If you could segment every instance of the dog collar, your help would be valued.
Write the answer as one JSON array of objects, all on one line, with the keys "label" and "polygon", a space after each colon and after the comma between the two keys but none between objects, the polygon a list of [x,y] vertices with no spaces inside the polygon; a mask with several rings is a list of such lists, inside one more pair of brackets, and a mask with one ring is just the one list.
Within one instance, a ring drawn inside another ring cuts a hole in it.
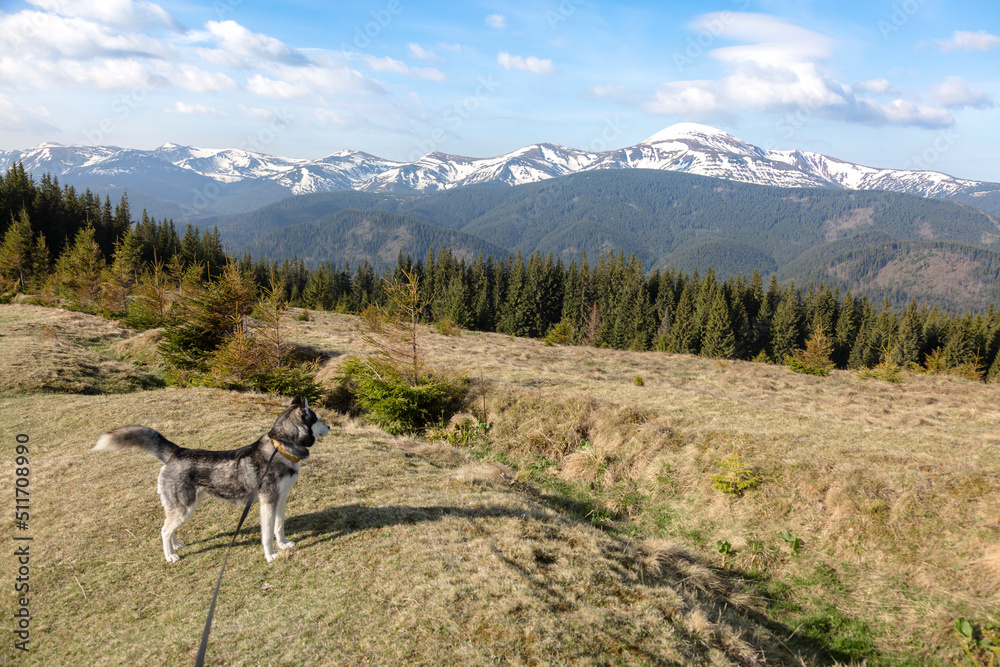
[{"label": "dog collar", "polygon": [[279,441],[272,439],[271,440],[272,445],[284,456],[293,463],[298,463],[301,459],[297,458],[286,452]]}]

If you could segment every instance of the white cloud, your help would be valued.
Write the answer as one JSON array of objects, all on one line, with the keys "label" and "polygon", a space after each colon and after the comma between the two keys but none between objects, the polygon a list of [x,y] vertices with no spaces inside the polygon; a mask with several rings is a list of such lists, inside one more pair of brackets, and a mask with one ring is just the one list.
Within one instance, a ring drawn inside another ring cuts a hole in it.
[{"label": "white cloud", "polygon": [[958,76],[948,76],[944,82],[932,88],[932,93],[936,101],[944,107],[953,108],[969,107],[980,108],[986,108],[994,106],[995,102],[982,89],[974,87]]},{"label": "white cloud", "polygon": [[37,57],[52,60],[60,58],[90,59],[101,57],[128,57],[141,56],[170,58],[177,54],[173,47],[155,38],[141,33],[122,31],[78,17],[64,17],[53,14],[28,10],[9,15],[0,13],[0,53],[18,58]]},{"label": "white cloud", "polygon": [[408,50],[411,55],[416,58],[426,60],[433,62],[439,60],[439,59],[435,52],[425,49],[418,44],[412,42],[408,44]]},{"label": "white cloud", "polygon": [[247,89],[254,94],[266,97],[275,97],[283,99],[290,99],[298,97],[304,97],[309,95],[313,92],[308,86],[300,84],[290,83],[286,81],[271,79],[260,74],[256,74],[247,81]]},{"label": "white cloud", "polygon": [[60,16],[87,19],[106,25],[129,28],[139,28],[152,25],[161,25],[179,31],[184,29],[168,12],[158,5],[150,2],[136,2],[132,0],[27,0],[30,4]]},{"label": "white cloud", "polygon": [[872,99],[860,97],[853,90],[884,94],[898,92],[886,81],[877,79],[850,87],[837,81],[825,62],[833,54],[835,43],[831,38],[768,15],[726,12],[718,12],[698,17],[689,27],[720,40],[747,42],[708,51],[708,55],[723,65],[726,71],[721,78],[670,82],[657,87],[652,97],[642,105],[648,113],[700,117],[729,115],[735,110],[764,111],[806,110],[819,116],[851,122],[941,127],[953,124],[954,120],[948,110],[896,98],[884,104]]},{"label": "white cloud", "polygon": [[214,116],[226,117],[227,114],[211,107],[200,104],[189,104],[177,100],[173,106],[164,109],[165,113]]},{"label": "white cloud", "polygon": [[855,82],[852,86],[852,90],[861,91],[877,94],[890,94],[897,95],[901,92],[885,78],[878,78],[863,82]]},{"label": "white cloud", "polygon": [[444,74],[435,68],[430,67],[418,68],[414,68],[401,61],[388,57],[379,58],[372,56],[365,56],[365,61],[372,70],[379,72],[390,72],[404,75],[423,80],[434,81],[443,81],[445,78]]},{"label": "white cloud", "polygon": [[507,70],[513,69],[527,71],[541,75],[553,75],[556,71],[551,59],[540,59],[534,56],[525,57],[518,55],[512,55],[506,52],[500,52],[497,57],[497,62]]},{"label": "white cloud", "polygon": [[339,113],[325,108],[312,108],[309,112],[313,118],[323,125],[333,125],[344,127],[351,125],[349,120]]},{"label": "white cloud", "polygon": [[248,116],[255,119],[263,121],[269,121],[276,117],[275,111],[269,109],[257,107],[249,107],[241,104],[237,107]]},{"label": "white cloud", "polygon": [[308,63],[308,59],[304,55],[275,38],[259,33],[254,33],[232,20],[220,21],[210,21],[205,24],[206,29],[217,41],[222,50],[248,58],[294,65],[304,65]]},{"label": "white cloud", "polygon": [[954,125],[954,119],[948,110],[917,103],[907,100],[897,99],[885,104],[881,104],[866,98],[858,98],[851,101],[849,110],[845,113],[836,114],[840,119],[877,125],[906,125],[930,128],[940,128]]},{"label": "white cloud", "polygon": [[43,119],[51,115],[44,107],[26,108],[18,104],[8,96],[0,94],[0,123],[15,126],[29,131],[43,133],[55,131],[55,127]]},{"label": "white cloud", "polygon": [[719,101],[706,82],[691,81],[679,83],[665,84],[658,87],[652,99],[643,104],[643,109],[649,113],[671,115],[699,115],[712,113],[718,110]]},{"label": "white cloud", "polygon": [[192,92],[214,92],[238,89],[238,84],[233,79],[224,73],[210,71],[185,63],[175,65],[171,63],[161,63],[152,72],[164,78],[168,83]]},{"label": "white cloud", "polygon": [[458,43],[439,43],[437,48],[450,52],[454,53],[458,53],[462,51],[462,45]]},{"label": "white cloud", "polygon": [[943,52],[948,52],[952,50],[956,50],[986,52],[1000,48],[1000,36],[992,35],[983,30],[977,32],[963,31],[955,31],[950,39],[946,40],[939,40],[938,43]]},{"label": "white cloud", "polygon": [[499,30],[507,28],[507,19],[505,15],[497,13],[485,16],[485,22],[488,27]]}]

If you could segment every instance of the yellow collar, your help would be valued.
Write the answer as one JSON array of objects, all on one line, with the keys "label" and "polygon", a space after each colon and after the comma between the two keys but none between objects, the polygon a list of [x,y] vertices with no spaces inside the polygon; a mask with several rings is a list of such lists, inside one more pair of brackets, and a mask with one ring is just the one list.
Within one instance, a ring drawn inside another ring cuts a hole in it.
[{"label": "yellow collar", "polygon": [[286,452],[279,441],[272,439],[271,440],[272,445],[284,456],[293,463],[298,463],[301,459],[297,458]]}]

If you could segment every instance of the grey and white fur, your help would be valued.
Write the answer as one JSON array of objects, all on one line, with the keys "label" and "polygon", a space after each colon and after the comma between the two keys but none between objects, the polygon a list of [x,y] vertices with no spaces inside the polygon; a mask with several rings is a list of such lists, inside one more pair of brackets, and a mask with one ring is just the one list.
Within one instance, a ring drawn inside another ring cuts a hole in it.
[{"label": "grey and white fur", "polygon": [[[284,537],[284,517],[288,493],[298,477],[301,462],[309,458],[309,449],[317,438],[327,434],[330,428],[319,421],[305,397],[296,396],[289,407],[280,415],[269,432],[252,444],[237,449],[221,451],[182,448],[154,430],[143,426],[128,426],[117,428],[102,435],[93,449],[114,451],[137,448],[164,463],[159,473],[157,489],[165,511],[165,520],[161,533],[164,555],[169,563],[181,559],[175,549],[185,546],[176,538],[176,531],[191,517],[201,500],[208,495],[244,504],[261,482],[259,495],[262,543],[266,560],[270,562],[275,559],[274,540],[280,550],[295,546]],[[273,453],[274,457],[267,474],[263,475]]]}]

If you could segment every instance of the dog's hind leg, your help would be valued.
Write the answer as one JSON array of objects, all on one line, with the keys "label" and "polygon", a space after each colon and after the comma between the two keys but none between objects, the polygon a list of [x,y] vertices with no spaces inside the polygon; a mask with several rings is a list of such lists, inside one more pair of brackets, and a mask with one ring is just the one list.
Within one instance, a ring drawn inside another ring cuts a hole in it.
[{"label": "dog's hind leg", "polygon": [[167,562],[176,562],[181,559],[174,549],[184,545],[175,538],[175,531],[187,521],[194,512],[195,506],[190,504],[187,508],[175,507],[165,508],[166,517],[161,532],[164,554]]},{"label": "dog's hind leg", "polygon": [[[204,489],[198,489],[194,504],[190,509],[186,517],[182,523],[190,517],[200,504],[200,503],[207,493]],[[175,550],[182,548],[186,545],[176,537],[176,528],[172,538],[172,545]]]},{"label": "dog's hind leg", "polygon": [[267,563],[273,561],[276,557],[273,546],[275,526],[275,512],[277,503],[272,502],[262,497],[260,499],[260,514],[261,518],[260,525],[262,543]]}]

